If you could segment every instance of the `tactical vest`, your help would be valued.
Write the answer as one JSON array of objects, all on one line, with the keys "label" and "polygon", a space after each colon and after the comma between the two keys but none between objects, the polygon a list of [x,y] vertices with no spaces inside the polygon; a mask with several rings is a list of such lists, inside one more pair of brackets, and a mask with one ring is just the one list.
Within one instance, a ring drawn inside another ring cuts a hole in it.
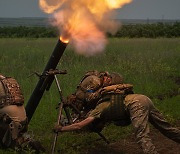
[{"label": "tactical vest", "polygon": [[104,87],[101,93],[102,95],[101,99],[99,100],[97,104],[100,104],[104,102],[110,102],[110,104],[108,108],[102,113],[101,118],[106,120],[107,121],[114,121],[118,120],[118,121],[126,118],[127,117],[127,113],[125,109],[124,102],[124,100],[127,94],[128,94],[132,91],[133,87],[133,85],[129,84],[115,84],[117,85],[113,85],[105,87]]},{"label": "tactical vest", "polygon": [[9,105],[19,105],[19,106],[24,104],[24,98],[19,85],[16,80],[10,77],[6,77],[0,76],[0,108],[2,108]]}]

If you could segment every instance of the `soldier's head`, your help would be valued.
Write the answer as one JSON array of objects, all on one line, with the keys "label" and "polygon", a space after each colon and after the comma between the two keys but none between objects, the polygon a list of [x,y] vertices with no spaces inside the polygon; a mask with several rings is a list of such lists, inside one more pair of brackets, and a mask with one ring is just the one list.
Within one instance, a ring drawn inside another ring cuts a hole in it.
[{"label": "soldier's head", "polygon": [[123,83],[123,79],[122,75],[121,75],[117,73],[114,72],[110,74],[109,73],[103,74],[103,86],[107,86],[117,84],[122,84]]},{"label": "soldier's head", "polygon": [[118,84],[122,84],[123,83],[123,79],[122,75],[121,75],[118,73],[113,72],[112,74],[111,72],[111,85]]},{"label": "soldier's head", "polygon": [[100,72],[100,78],[102,83],[102,87],[103,87],[111,85],[111,77],[109,73],[110,72]]}]

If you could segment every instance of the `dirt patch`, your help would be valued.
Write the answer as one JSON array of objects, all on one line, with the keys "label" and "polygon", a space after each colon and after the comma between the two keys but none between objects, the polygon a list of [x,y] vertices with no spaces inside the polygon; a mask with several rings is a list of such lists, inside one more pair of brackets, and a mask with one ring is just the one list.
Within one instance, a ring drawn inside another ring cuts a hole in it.
[{"label": "dirt patch", "polygon": [[[143,154],[143,153],[139,146],[135,141],[134,133],[126,138],[118,141],[119,142],[112,143],[108,145],[96,145],[98,146],[88,151],[87,154]],[[169,139],[162,135],[159,131],[154,128],[151,128],[151,131],[150,136],[157,150],[160,154],[180,154],[180,144],[177,143]],[[180,126],[180,121],[178,121],[176,126]]]}]

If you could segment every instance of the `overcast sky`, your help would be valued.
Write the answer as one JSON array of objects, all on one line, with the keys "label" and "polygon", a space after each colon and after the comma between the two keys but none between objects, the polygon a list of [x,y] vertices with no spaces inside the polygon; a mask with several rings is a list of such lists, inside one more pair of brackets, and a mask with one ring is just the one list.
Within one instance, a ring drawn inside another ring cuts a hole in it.
[{"label": "overcast sky", "polygon": [[[180,0],[134,0],[132,3],[125,6],[117,11],[118,15],[117,19],[118,18],[123,19],[145,19],[149,18],[150,19],[180,19]],[[45,14],[39,9],[38,0],[0,0],[0,17],[47,17],[47,14]]]}]

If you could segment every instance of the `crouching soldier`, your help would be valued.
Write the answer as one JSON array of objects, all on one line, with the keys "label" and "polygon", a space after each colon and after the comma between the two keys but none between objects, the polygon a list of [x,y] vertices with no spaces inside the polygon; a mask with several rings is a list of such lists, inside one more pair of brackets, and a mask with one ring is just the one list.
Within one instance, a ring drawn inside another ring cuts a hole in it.
[{"label": "crouching soldier", "polygon": [[[133,126],[138,144],[140,145],[144,153],[153,154],[157,154],[155,147],[152,142],[149,135],[149,128],[148,121],[164,135],[169,138],[178,143],[180,143],[180,130],[172,126],[165,120],[163,116],[155,107],[152,102],[147,96],[140,94],[133,94],[133,86],[130,84],[124,84],[122,76],[116,73],[109,74],[108,72],[103,72],[91,71],[86,74],[81,81],[75,93],[71,96],[69,98],[73,104],[77,106],[81,112],[86,113],[86,118],[81,121],[68,126],[64,126],[64,127],[56,125],[53,130],[56,132],[60,132],[77,130],[87,126],[96,130],[96,125],[97,126],[102,126],[107,122],[114,122],[115,125],[120,126],[125,126],[131,124]],[[99,132],[102,129],[97,129]]]},{"label": "crouching soldier", "polygon": [[24,134],[28,131],[27,130],[28,123],[24,106],[24,98],[19,85],[16,80],[10,77],[4,77],[4,76],[0,74],[0,142],[2,147],[5,148],[22,148],[23,145],[27,145],[27,143],[29,147],[39,151],[43,149],[43,148],[39,143],[34,141],[30,138],[27,137],[26,138]]}]

